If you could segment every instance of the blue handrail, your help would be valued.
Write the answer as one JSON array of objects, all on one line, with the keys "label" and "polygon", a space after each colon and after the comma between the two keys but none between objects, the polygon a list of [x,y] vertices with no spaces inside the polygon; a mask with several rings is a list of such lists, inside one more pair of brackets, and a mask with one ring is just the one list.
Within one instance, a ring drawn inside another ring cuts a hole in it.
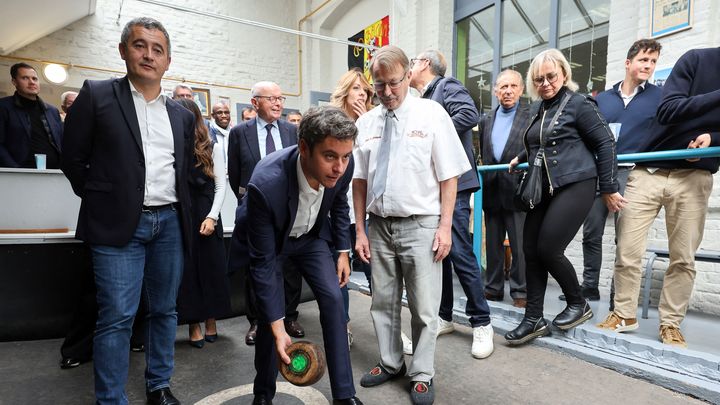
[{"label": "blue handrail", "polygon": [[[664,160],[673,160],[695,158],[720,157],[720,146],[704,148],[662,151],[626,154],[618,155],[618,163],[633,163]],[[473,229],[474,235],[473,246],[478,262],[481,262],[482,252],[482,191],[475,192],[474,203],[474,216],[473,214],[474,225]],[[482,173],[485,172],[509,170],[509,164],[499,164],[495,165],[490,165],[476,166],[480,176],[480,185],[482,189]],[[526,162],[517,166],[517,170],[525,170],[529,167]]]}]

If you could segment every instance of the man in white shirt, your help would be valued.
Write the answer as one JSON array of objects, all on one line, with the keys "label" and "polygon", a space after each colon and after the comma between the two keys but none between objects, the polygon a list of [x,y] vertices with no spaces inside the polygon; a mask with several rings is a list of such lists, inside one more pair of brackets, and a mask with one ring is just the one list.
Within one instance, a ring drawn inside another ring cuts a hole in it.
[{"label": "man in white shirt", "polygon": [[359,133],[354,154],[353,198],[356,218],[364,218],[367,210],[370,215],[369,239],[361,222],[356,228],[357,237],[356,250],[361,259],[372,264],[373,301],[371,311],[380,349],[380,362],[361,379],[361,386],[368,387],[378,385],[406,373],[400,330],[401,299],[403,284],[407,290],[408,304],[412,315],[412,338],[415,351],[407,373],[411,380],[411,398],[414,403],[433,403],[434,391],[432,383],[442,279],[442,261],[450,252],[452,219],[459,176],[471,169],[450,117],[439,103],[409,96],[410,72],[409,60],[402,50],[393,46],[386,46],[375,52],[371,68],[375,89],[381,104],[361,117],[357,122]]},{"label": "man in white shirt", "polygon": [[183,271],[184,253],[191,251],[191,235],[189,211],[188,168],[192,161],[195,122],[193,114],[162,94],[161,80],[170,63],[170,38],[160,22],[150,18],[137,18],[127,23],[122,32],[119,52],[127,67],[127,77],[102,81],[86,81],[66,117],[62,169],[81,201],[76,237],[89,245],[92,253],[98,306],[98,317],[94,340],[95,395],[97,404],[128,404],[125,388],[128,375],[131,327],[142,296],[147,297],[146,334],[146,395],[149,404],[180,404],[169,389],[174,363],[174,347],[177,325],[176,301]]}]

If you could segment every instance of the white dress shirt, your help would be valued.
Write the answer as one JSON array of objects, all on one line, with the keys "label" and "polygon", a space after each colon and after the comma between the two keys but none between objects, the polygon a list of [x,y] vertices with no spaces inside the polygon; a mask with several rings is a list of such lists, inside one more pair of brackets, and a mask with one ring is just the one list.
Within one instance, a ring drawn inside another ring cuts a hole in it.
[{"label": "white dress shirt", "polygon": [[210,212],[206,216],[206,218],[210,218],[217,221],[224,201],[226,190],[226,179],[223,156],[222,157],[223,152],[219,144],[215,143],[212,154],[214,179],[215,184],[213,202]]},{"label": "white dress shirt", "polygon": [[[258,138],[258,142],[260,153],[261,160],[266,156],[266,144],[267,132],[266,125],[269,124],[257,115],[256,120]],[[276,119],[272,124],[271,131],[275,146],[276,151],[282,149],[283,147],[281,140],[278,122]]]},{"label": "white dress shirt", "polygon": [[361,116],[356,123],[359,131],[354,152],[355,169],[352,177],[367,180],[367,211],[382,217],[407,217],[413,215],[440,215],[441,209],[439,183],[467,172],[471,167],[450,117],[440,104],[432,100],[416,98],[408,94],[400,107],[394,111],[398,120],[392,140],[385,192],[376,200],[371,200],[371,193],[387,109],[381,105]]},{"label": "white dress shirt", "polygon": [[145,162],[145,189],[143,205],[150,206],[157,206],[177,202],[175,173],[174,140],[171,126],[166,106],[166,96],[161,93],[153,100],[146,101],[143,95],[133,86],[132,81],[129,81],[130,88],[134,104],[140,131]]},{"label": "white dress shirt", "polygon": [[296,165],[299,194],[297,214],[289,235],[291,237],[297,238],[307,233],[312,229],[316,222],[324,194],[324,187],[320,184],[318,190],[314,190],[310,185],[301,167],[300,157],[298,156]]}]

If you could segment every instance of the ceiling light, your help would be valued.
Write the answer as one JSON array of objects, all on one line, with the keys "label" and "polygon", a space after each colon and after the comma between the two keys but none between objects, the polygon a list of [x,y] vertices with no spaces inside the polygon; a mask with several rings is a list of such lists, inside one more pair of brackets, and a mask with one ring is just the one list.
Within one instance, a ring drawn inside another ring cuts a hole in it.
[{"label": "ceiling light", "polygon": [[51,83],[56,84],[61,84],[65,83],[68,78],[68,73],[65,67],[61,65],[52,63],[54,64],[48,64],[44,67],[43,72],[44,77]]}]

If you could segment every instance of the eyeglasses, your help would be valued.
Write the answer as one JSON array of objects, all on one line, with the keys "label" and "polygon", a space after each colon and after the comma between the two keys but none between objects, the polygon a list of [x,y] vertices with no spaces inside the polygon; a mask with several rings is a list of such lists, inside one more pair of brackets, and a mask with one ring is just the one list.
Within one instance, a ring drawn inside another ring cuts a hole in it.
[{"label": "eyeglasses", "polygon": [[387,85],[389,88],[394,90],[399,88],[403,81],[408,77],[405,73],[403,77],[403,78],[399,80],[388,82],[387,83],[381,82],[374,82],[373,85],[376,91],[376,92],[380,92],[384,90]]},{"label": "eyeglasses", "polygon": [[429,59],[423,58],[412,58],[414,59],[410,59],[411,65],[412,66],[413,66],[419,61],[426,61]]},{"label": "eyeglasses", "polygon": [[278,102],[280,103],[284,103],[286,99],[286,97],[282,96],[254,96],[254,98],[264,99],[268,101],[272,104],[274,104]]},{"label": "eyeglasses", "polygon": [[537,86],[542,86],[547,79],[548,84],[552,84],[556,82],[558,78],[558,75],[555,71],[544,76],[534,77],[533,79],[533,83]]}]

